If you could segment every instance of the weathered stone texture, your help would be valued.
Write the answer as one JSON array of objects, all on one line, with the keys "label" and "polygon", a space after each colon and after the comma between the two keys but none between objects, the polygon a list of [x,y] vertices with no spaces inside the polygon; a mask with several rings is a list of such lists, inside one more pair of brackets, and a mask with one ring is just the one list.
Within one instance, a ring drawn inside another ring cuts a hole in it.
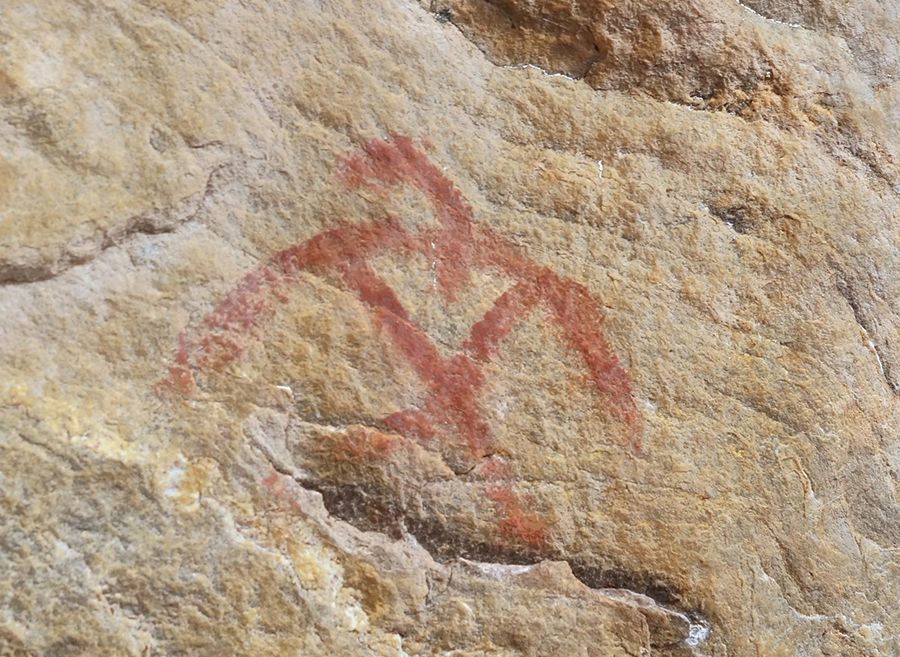
[{"label": "weathered stone texture", "polygon": [[61,657],[71,655],[376,655],[891,656],[900,654],[900,168],[900,11],[893,1],[387,0],[363,3],[340,0],[6,0],[0,14],[0,655]]}]

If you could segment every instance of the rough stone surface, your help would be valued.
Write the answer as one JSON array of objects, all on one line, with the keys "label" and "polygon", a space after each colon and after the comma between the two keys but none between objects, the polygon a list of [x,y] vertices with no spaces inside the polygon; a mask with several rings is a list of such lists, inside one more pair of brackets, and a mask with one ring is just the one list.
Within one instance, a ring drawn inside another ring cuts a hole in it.
[{"label": "rough stone surface", "polygon": [[900,4],[875,0],[546,0],[388,0],[362,3],[345,0],[6,0],[0,11],[0,656],[112,655],[781,656],[894,656],[900,654],[900,168]]}]

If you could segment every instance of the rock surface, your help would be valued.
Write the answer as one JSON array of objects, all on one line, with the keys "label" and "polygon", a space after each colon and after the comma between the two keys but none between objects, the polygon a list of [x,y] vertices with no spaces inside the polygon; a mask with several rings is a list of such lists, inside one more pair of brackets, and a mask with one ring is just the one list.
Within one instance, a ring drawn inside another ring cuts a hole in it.
[{"label": "rock surface", "polygon": [[900,10],[892,1],[552,0],[239,1],[7,0],[0,13],[0,655],[28,656],[111,655],[448,655],[890,656],[900,654],[900,168]]}]

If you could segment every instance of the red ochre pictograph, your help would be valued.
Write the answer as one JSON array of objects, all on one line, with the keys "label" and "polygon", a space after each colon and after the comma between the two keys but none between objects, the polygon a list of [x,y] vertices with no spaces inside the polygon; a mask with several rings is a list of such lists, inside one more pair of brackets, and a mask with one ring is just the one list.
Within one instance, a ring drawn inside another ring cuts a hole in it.
[{"label": "red ochre pictograph", "polygon": [[[602,333],[603,312],[586,288],[527,258],[520,249],[489,228],[474,223],[472,209],[453,184],[407,136],[393,135],[390,140],[369,140],[358,155],[344,160],[341,177],[349,188],[387,189],[409,184],[430,200],[439,226],[411,233],[396,216],[388,216],[376,221],[343,224],[277,253],[270,261],[245,275],[219,305],[196,325],[189,326],[180,334],[176,356],[161,386],[187,396],[194,390],[196,372],[221,370],[239,357],[248,339],[262,339],[266,323],[287,300],[301,272],[333,272],[361,299],[395,348],[414,369],[427,391],[420,409],[400,411],[385,417],[378,425],[385,431],[426,443],[435,440],[462,446],[473,460],[491,454],[492,434],[479,409],[479,394],[485,382],[482,367],[493,358],[515,325],[540,304],[559,328],[566,344],[581,356],[594,389],[616,419],[628,427],[633,449],[639,450],[642,421],[635,404],[630,378]],[[444,358],[422,328],[415,323],[394,292],[368,264],[373,256],[392,254],[409,256],[418,253],[435,260],[437,287],[445,300],[453,302],[474,269],[499,269],[515,282],[471,329],[461,353]],[[505,465],[488,462],[481,470],[486,483],[486,495],[497,507],[500,528],[512,537],[538,548],[546,541],[547,523],[537,514],[528,511],[507,482],[514,481]],[[355,431],[360,454],[386,454],[392,449],[392,440]]]}]

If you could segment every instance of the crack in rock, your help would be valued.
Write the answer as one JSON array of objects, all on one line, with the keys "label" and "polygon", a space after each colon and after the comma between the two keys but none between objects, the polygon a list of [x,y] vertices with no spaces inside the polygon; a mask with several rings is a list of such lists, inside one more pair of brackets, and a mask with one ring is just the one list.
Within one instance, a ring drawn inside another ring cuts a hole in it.
[{"label": "crack in rock", "polygon": [[0,260],[0,285],[22,284],[49,280],[76,266],[92,261],[109,248],[122,245],[137,235],[151,235],[170,234],[194,220],[204,207],[208,198],[213,192],[213,180],[216,174],[228,165],[220,164],[212,169],[208,174],[202,191],[183,197],[167,208],[151,210],[131,217],[121,224],[105,229],[99,229],[87,240],[70,242],[59,247],[56,254],[37,257],[35,262],[16,261],[12,259]]},{"label": "crack in rock", "polygon": [[795,29],[806,29],[803,25],[796,23],[786,22],[772,18],[761,13],[752,7],[739,0],[734,0],[738,5],[748,12],[761,19],[771,23]]},{"label": "crack in rock", "polygon": [[682,597],[674,587],[658,575],[605,568],[549,550],[524,550],[490,544],[483,540],[452,531],[433,518],[411,515],[377,491],[358,485],[330,485],[285,463],[290,457],[280,457],[257,435],[250,440],[274,471],[289,478],[302,488],[320,494],[328,513],[361,531],[374,531],[393,539],[413,539],[439,564],[467,564],[485,577],[500,579],[525,573],[542,561],[564,562],[576,579],[599,595],[613,602],[634,608],[645,618],[650,632],[651,647],[656,650],[686,650],[692,652],[707,641],[712,632],[711,622],[696,610],[681,608]]},{"label": "crack in rock", "polygon": [[837,281],[837,289],[839,293],[849,306],[855,320],[866,337],[868,346],[875,356],[881,374],[892,393],[900,396],[900,381],[896,380],[893,370],[893,365],[884,352],[883,348],[873,336],[877,335],[874,325],[858,295],[850,284],[844,279],[839,277]]}]

